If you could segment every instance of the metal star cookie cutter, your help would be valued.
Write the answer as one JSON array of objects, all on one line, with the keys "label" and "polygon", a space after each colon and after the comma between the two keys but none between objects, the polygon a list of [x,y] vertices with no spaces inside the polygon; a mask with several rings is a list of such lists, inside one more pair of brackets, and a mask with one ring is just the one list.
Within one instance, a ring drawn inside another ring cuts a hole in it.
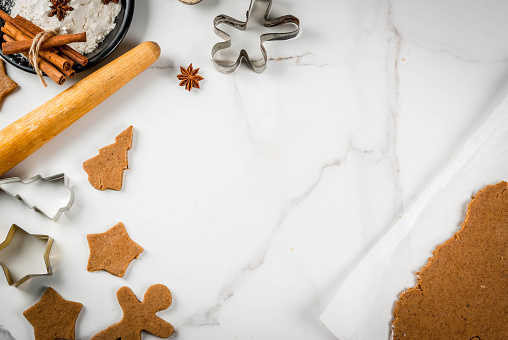
[{"label": "metal star cookie cutter", "polygon": [[231,47],[231,36],[218,28],[219,24],[224,23],[237,29],[243,31],[246,29],[253,6],[254,0],[251,0],[249,8],[246,14],[246,21],[244,22],[238,20],[223,14],[216,16],[214,20],[214,30],[217,36],[225,40],[214,45],[212,49],[212,58],[215,68],[222,73],[232,73],[237,69],[243,58],[250,67],[255,73],[261,73],[266,69],[267,59],[268,61],[266,50],[264,47],[264,42],[274,40],[287,40],[295,37],[299,34],[300,26],[300,20],[296,17],[292,15],[285,15],[280,17],[269,19],[268,18],[272,3],[272,0],[268,0],[268,6],[264,16],[263,25],[266,27],[272,27],[287,23],[291,23],[295,24],[297,28],[293,31],[282,33],[268,33],[260,35],[260,45],[263,58],[263,62],[260,66],[253,63],[245,49],[241,50],[235,63],[230,64],[226,64],[216,61],[214,57],[218,51]]},{"label": "metal star cookie cutter", "polygon": [[44,235],[30,234],[20,227],[13,223],[6,237],[5,241],[0,244],[0,252],[6,248],[10,244],[13,239],[16,232],[19,231],[25,233],[25,234],[47,242],[45,251],[44,255],[44,259],[47,273],[41,274],[28,274],[18,280],[14,282],[7,266],[0,262],[9,285],[17,287],[28,280],[34,277],[43,276],[48,276],[52,275],[52,270],[51,265],[49,260],[49,256],[53,242],[53,238],[49,237],[48,235]]},{"label": "metal star cookie cutter", "polygon": [[[69,210],[72,206],[74,202],[74,193],[70,187],[68,179],[63,172],[59,174],[47,177],[43,177],[40,175],[36,175],[23,180],[18,177],[14,177],[5,179],[0,179],[0,189],[15,198],[23,202],[27,206],[35,211],[40,213],[53,221],[57,221],[64,212]],[[33,206],[23,197],[18,194],[14,194],[3,188],[2,189],[2,185],[13,183],[18,183],[29,184],[39,180],[50,182],[55,182],[59,180],[62,180],[65,187],[69,190],[70,194],[69,200],[66,206],[60,208],[55,215],[51,217],[35,205]]]}]

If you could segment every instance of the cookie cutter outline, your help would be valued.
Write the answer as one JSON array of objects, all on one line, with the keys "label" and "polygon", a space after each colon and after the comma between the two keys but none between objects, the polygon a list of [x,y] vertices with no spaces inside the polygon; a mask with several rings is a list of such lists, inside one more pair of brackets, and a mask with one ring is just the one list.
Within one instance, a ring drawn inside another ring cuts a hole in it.
[{"label": "cookie cutter outline", "polygon": [[251,60],[245,49],[241,50],[237,59],[233,64],[226,64],[216,61],[215,54],[219,51],[231,47],[231,36],[218,28],[219,24],[224,23],[237,29],[243,31],[246,29],[255,0],[251,0],[249,8],[246,14],[246,21],[243,22],[223,14],[216,16],[214,20],[214,31],[216,35],[225,40],[214,45],[212,49],[212,60],[215,67],[220,73],[232,73],[237,69],[243,59],[255,73],[262,73],[266,68],[268,60],[266,50],[263,44],[267,41],[278,40],[287,40],[295,37],[299,34],[300,28],[300,20],[296,17],[292,15],[286,15],[279,17],[268,19],[272,4],[272,0],[268,0],[268,6],[263,18],[263,27],[272,27],[287,23],[291,23],[295,24],[297,28],[293,31],[282,33],[265,33],[260,36],[260,46],[263,57],[263,63],[260,65],[255,65],[253,60]]},{"label": "cookie cutter outline", "polygon": [[9,246],[14,237],[15,233],[19,231],[25,233],[26,235],[34,237],[38,239],[47,241],[46,247],[44,255],[44,259],[47,272],[44,274],[28,274],[18,280],[14,282],[7,266],[1,262],[0,263],[2,267],[8,283],[11,286],[17,287],[23,283],[34,277],[45,276],[52,276],[52,269],[49,257],[54,239],[47,235],[31,234],[27,232],[16,224],[13,224],[10,229],[4,241],[0,245],[0,252]]},{"label": "cookie cutter outline", "polygon": [[[23,202],[27,206],[31,209],[39,213],[56,222],[64,212],[69,210],[72,206],[74,202],[74,193],[70,187],[68,177],[66,177],[64,173],[60,173],[52,176],[47,177],[43,177],[39,174],[26,179],[22,180],[18,177],[7,178],[5,179],[0,179],[0,189],[8,194],[13,197]],[[70,194],[69,201],[66,206],[60,208],[57,212],[55,216],[51,217],[42,210],[36,206],[32,206],[24,197],[17,194],[16,195],[1,187],[5,184],[18,183],[29,184],[36,181],[40,180],[48,182],[52,182],[57,181],[62,179],[65,187],[69,190]]]}]

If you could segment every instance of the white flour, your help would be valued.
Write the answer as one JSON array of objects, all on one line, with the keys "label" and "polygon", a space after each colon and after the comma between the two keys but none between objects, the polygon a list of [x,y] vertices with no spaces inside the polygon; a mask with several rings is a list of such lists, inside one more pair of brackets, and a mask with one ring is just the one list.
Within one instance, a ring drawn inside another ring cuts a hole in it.
[{"label": "white flour", "polygon": [[74,49],[83,54],[89,53],[96,49],[99,43],[112,31],[115,26],[115,19],[121,8],[121,0],[117,5],[111,1],[108,5],[104,5],[102,0],[72,0],[67,4],[73,8],[73,11],[69,11],[63,20],[59,21],[56,15],[52,17],[48,17],[51,3],[49,0],[17,0],[11,10],[11,16],[20,15],[45,30],[53,30],[61,34],[71,34],[75,33],[86,32],[87,41],[83,43],[76,43],[68,44]]}]

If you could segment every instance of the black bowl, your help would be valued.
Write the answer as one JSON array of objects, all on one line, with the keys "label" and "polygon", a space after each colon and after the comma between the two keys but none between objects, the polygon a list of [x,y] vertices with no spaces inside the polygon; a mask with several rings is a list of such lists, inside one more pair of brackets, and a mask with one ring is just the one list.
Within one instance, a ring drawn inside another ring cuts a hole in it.
[{"label": "black bowl", "polygon": [[[77,64],[74,68],[76,72],[80,72],[95,66],[111,54],[124,38],[128,30],[131,23],[134,11],[134,4],[135,0],[120,0],[122,6],[120,11],[115,20],[116,24],[114,29],[109,33],[93,52],[86,54],[89,60],[86,66],[82,66]],[[6,61],[16,67],[27,72],[35,73],[34,69],[29,64],[27,59],[17,54],[9,55],[3,55],[0,50],[0,56]],[[15,0],[4,0],[0,2],[0,9],[10,14],[10,10]],[[1,25],[3,26],[4,22],[0,20]],[[0,42],[4,42],[2,38],[0,38]]]}]

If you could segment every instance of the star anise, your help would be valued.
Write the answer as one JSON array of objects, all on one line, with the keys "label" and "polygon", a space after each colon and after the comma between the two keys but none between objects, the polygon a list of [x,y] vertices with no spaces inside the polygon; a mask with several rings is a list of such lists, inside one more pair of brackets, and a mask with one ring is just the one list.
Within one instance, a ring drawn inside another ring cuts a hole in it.
[{"label": "star anise", "polygon": [[120,0],[103,0],[103,4],[106,5],[110,3],[110,1],[112,1],[116,4],[118,4],[118,1]]},{"label": "star anise", "polygon": [[72,11],[74,9],[73,8],[67,5],[71,0],[50,0],[52,5],[50,6],[51,10],[48,15],[48,17],[52,17],[56,15],[59,21],[62,21],[67,14],[68,11]]},{"label": "star anise", "polygon": [[193,87],[196,88],[200,89],[199,82],[200,81],[204,79],[204,78],[198,75],[197,74],[199,70],[199,68],[198,68],[194,70],[192,64],[192,62],[189,67],[186,69],[182,67],[180,67],[181,74],[177,75],[177,78],[182,81],[178,84],[181,86],[185,86],[185,87],[189,92]]}]

